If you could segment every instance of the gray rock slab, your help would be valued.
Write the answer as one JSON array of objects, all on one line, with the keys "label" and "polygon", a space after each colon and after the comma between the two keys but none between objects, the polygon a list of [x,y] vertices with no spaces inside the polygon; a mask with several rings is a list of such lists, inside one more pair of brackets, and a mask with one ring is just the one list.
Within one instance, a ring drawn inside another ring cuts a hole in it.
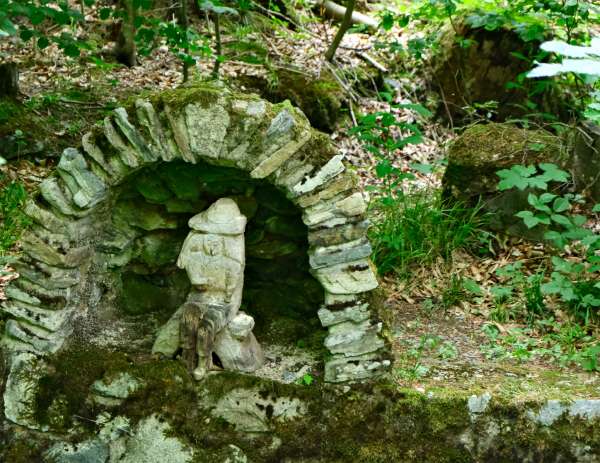
[{"label": "gray rock slab", "polygon": [[81,208],[93,207],[105,198],[107,193],[106,186],[98,176],[91,172],[82,154],[77,150],[73,148],[68,148],[64,150],[57,166],[57,171],[71,192],[75,204]]}]

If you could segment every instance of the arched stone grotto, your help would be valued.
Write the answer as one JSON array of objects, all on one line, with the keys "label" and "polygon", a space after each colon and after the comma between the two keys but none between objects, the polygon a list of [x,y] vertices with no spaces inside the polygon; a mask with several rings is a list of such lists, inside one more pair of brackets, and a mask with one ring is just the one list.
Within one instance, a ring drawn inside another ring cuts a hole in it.
[{"label": "arched stone grotto", "polygon": [[[119,107],[82,140],[81,147],[64,150],[55,174],[40,184],[40,195],[26,203],[25,212],[34,222],[22,239],[23,256],[15,266],[20,275],[6,290],[8,300],[1,305],[7,318],[1,345],[11,359],[11,375],[24,365],[60,351],[73,342],[105,345],[125,351],[152,349],[139,340],[165,322],[186,297],[190,284],[185,273],[174,265],[188,230],[188,219],[221,197],[232,198],[248,220],[245,236],[246,263],[243,308],[256,319],[255,333],[260,342],[269,342],[269,336],[295,344],[323,330],[324,345],[328,351],[324,369],[326,382],[369,379],[389,365],[380,333],[382,326],[369,309],[370,292],[378,286],[369,258],[371,250],[366,237],[365,202],[357,188],[355,175],[349,171],[326,137],[311,128],[303,114],[287,103],[272,105],[253,95],[240,95],[219,87],[189,87],[139,99],[127,109]],[[6,416],[19,423],[19,410],[6,410]]]}]

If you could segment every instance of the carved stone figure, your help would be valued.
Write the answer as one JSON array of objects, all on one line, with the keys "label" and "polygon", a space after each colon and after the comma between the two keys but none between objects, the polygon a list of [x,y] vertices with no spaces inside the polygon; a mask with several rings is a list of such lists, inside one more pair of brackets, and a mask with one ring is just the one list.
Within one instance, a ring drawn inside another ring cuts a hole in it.
[{"label": "carved stone figure", "polygon": [[201,379],[213,366],[213,352],[218,356],[224,368],[251,372],[260,367],[263,361],[262,350],[251,331],[254,325],[253,318],[239,311],[242,297],[245,261],[244,234],[246,219],[240,212],[235,202],[228,198],[221,198],[206,210],[190,219],[189,224],[191,230],[184,243],[176,265],[185,269],[192,285],[186,301],[173,316],[159,335],[152,351],[165,353],[167,343],[165,338],[178,332],[179,342],[184,360],[196,379]]}]

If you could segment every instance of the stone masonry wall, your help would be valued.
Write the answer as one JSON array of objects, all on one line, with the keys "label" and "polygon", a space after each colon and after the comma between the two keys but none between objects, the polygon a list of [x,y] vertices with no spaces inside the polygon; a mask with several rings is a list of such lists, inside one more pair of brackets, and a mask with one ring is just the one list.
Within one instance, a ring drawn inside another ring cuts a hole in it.
[{"label": "stone masonry wall", "polygon": [[[381,323],[376,320],[369,307],[369,293],[379,285],[369,259],[371,249],[366,237],[365,200],[356,187],[356,176],[346,169],[341,155],[336,155],[327,137],[311,129],[303,113],[286,103],[272,105],[255,96],[234,94],[222,87],[190,87],[139,99],[129,108],[118,108],[93,131],[83,136],[81,147],[64,150],[55,174],[41,184],[39,197],[27,203],[25,212],[35,223],[22,239],[23,256],[15,266],[20,275],[6,291],[8,298],[1,308],[7,318],[1,344],[13,366],[6,387],[20,387],[15,375],[29,364],[39,368],[45,355],[56,352],[73,336],[74,320],[93,311],[102,295],[95,275],[106,270],[107,262],[118,253],[120,235],[111,236],[111,209],[120,186],[145,166],[178,160],[194,164],[198,162],[241,169],[254,179],[266,181],[282,191],[302,212],[303,221],[308,226],[309,258],[311,272],[324,288],[325,302],[318,312],[321,323],[330,330],[324,344],[332,355],[325,363],[325,380],[331,382],[366,379],[382,371],[390,363],[385,357]],[[7,411],[7,417],[18,424],[29,424],[16,408]]]}]

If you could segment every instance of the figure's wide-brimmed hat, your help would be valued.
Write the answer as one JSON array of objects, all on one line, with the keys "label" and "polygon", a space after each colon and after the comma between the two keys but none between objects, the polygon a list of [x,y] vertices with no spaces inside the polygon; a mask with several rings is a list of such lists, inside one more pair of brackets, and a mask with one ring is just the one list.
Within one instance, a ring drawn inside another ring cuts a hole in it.
[{"label": "figure's wide-brimmed hat", "polygon": [[189,220],[188,224],[191,229],[202,232],[207,233],[230,235],[236,235],[244,233],[247,220],[241,213],[235,201],[229,198],[221,198],[214,203],[206,210],[196,215]]}]

